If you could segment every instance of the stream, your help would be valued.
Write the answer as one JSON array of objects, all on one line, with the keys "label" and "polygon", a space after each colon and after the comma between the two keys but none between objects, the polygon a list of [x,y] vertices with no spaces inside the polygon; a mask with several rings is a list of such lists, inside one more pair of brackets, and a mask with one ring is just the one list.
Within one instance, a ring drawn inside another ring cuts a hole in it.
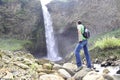
[{"label": "stream", "polygon": [[103,72],[104,69],[108,69],[110,72],[108,74],[114,77],[115,80],[120,80],[120,74],[116,74],[116,73],[120,68],[119,66],[113,66],[103,67],[102,68],[100,64],[94,64],[94,66],[96,69],[95,70],[100,72],[97,73],[103,73]]}]

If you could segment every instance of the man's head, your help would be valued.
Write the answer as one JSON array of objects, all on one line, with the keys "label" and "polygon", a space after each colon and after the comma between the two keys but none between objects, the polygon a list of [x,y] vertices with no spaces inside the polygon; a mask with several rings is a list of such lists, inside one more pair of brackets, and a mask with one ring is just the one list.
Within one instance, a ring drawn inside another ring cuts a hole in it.
[{"label": "man's head", "polygon": [[82,24],[82,22],[80,20],[76,23],[78,24]]}]

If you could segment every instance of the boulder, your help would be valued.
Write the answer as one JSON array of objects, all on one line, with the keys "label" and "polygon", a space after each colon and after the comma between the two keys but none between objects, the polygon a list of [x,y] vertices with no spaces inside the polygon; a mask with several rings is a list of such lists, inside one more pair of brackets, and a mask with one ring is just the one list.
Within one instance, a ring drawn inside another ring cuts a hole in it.
[{"label": "boulder", "polygon": [[14,62],[13,64],[23,69],[25,69],[25,70],[30,68],[30,67],[22,63],[18,62]]},{"label": "boulder", "polygon": [[101,61],[101,59],[100,61],[97,57],[94,61],[95,64],[99,64]]},{"label": "boulder", "polygon": [[58,64],[54,64],[53,69],[56,70],[64,68],[62,67],[64,66],[62,66]]},{"label": "boulder", "polygon": [[108,58],[113,61],[117,60],[117,56],[113,55]]},{"label": "boulder", "polygon": [[74,70],[78,67],[74,64],[70,63],[65,63],[64,65],[63,63],[63,67],[72,71],[76,71]]},{"label": "boulder", "polygon": [[103,76],[105,80],[114,80],[114,78],[112,76],[105,74]]},{"label": "boulder", "polygon": [[43,75],[39,77],[39,80],[65,80],[60,76],[52,74],[45,74],[47,75]]},{"label": "boulder", "polygon": [[106,67],[107,66],[107,62],[105,61],[104,61],[101,63],[101,67]]},{"label": "boulder", "polygon": [[68,79],[66,78],[71,78],[71,76],[67,71],[63,69],[59,69],[58,72],[63,78]]},{"label": "boulder", "polygon": [[83,80],[89,80],[87,79],[92,80],[105,80],[103,76],[94,71],[89,72],[85,77],[84,75]]},{"label": "boulder", "polygon": [[82,79],[87,73],[91,71],[90,69],[83,67],[83,69],[78,72],[76,72],[76,74],[72,77],[76,80],[82,80]]},{"label": "boulder", "polygon": [[116,60],[118,61],[114,61],[115,65],[116,65],[120,66],[120,60]]},{"label": "boulder", "polygon": [[120,74],[120,69],[115,73]]},{"label": "boulder", "polygon": [[104,61],[101,63],[101,67],[103,67],[112,66],[110,65],[114,62],[107,60],[109,61]]},{"label": "boulder", "polygon": [[108,74],[110,71],[108,69],[104,69],[103,72],[104,74]]}]

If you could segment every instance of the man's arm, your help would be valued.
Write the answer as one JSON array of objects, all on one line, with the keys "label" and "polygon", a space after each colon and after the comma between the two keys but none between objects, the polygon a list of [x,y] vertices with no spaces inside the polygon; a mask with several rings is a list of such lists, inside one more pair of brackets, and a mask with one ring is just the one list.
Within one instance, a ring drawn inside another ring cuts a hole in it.
[{"label": "man's arm", "polygon": [[78,36],[79,42],[82,41],[82,36],[81,29],[81,25],[78,25],[77,28],[78,32]]}]

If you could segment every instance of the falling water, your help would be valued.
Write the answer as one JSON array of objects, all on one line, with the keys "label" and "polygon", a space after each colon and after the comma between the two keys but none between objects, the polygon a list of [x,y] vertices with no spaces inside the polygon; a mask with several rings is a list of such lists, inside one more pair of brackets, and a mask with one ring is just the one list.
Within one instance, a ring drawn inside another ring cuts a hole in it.
[{"label": "falling water", "polygon": [[46,38],[47,50],[47,58],[52,61],[57,61],[61,59],[61,57],[59,57],[58,52],[58,50],[55,39],[54,34],[52,23],[51,17],[46,6],[44,6],[46,5],[42,3],[42,0],[41,1],[42,7],[44,19],[45,31],[46,36],[45,34]]}]

